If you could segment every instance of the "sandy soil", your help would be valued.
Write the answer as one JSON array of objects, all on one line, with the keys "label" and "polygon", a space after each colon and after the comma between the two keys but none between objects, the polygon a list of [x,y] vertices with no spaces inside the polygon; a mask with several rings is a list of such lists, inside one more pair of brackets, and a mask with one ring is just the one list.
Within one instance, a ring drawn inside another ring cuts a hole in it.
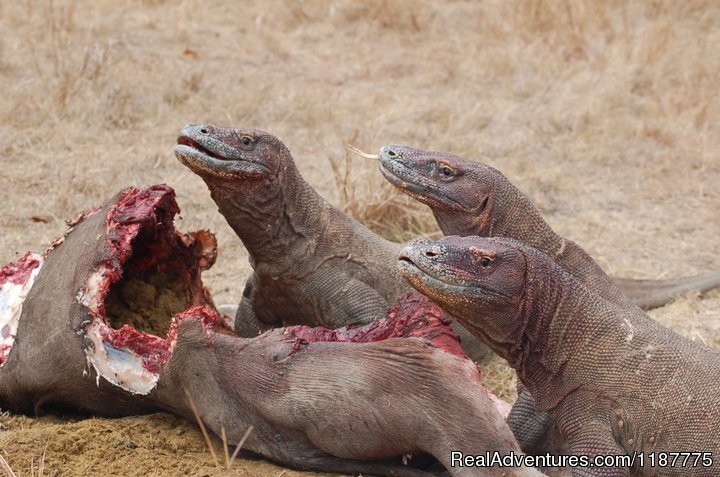
[{"label": "sandy soil", "polygon": [[[347,158],[342,145],[348,141],[370,152],[387,143],[404,143],[427,149],[446,150],[496,166],[533,199],[556,230],[580,243],[613,275],[659,278],[720,269],[720,99],[717,80],[720,76],[720,4],[708,1],[663,2],[527,1],[249,1],[238,3],[209,0],[115,2],[107,0],[0,2],[0,225],[0,262],[10,262],[27,250],[40,251],[65,228],[63,220],[106,200],[122,187],[165,182],[175,187],[183,211],[180,229],[209,228],[217,232],[221,247],[218,263],[205,277],[218,303],[237,301],[249,269],[246,252],[216,210],[203,183],[176,161],[172,153],[176,132],[187,122],[207,122],[256,127],[276,133],[292,150],[303,174],[324,196],[392,239],[403,240],[418,234],[438,234],[429,213],[386,186],[371,162]],[[2,415],[0,448],[18,474],[27,476],[47,445],[46,475],[209,475],[218,472],[194,426],[166,415],[111,420],[46,417],[39,419]],[[655,318],[694,339],[720,346],[720,292],[686,297],[652,313]],[[244,460],[230,475],[301,475],[260,462]],[[487,382],[498,391],[512,389],[511,373],[495,362]]]}]

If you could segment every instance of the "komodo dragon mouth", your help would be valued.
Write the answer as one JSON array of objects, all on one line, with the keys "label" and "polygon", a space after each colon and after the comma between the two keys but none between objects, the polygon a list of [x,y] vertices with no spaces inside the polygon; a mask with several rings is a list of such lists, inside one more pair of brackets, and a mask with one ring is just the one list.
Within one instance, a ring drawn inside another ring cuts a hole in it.
[{"label": "komodo dragon mouth", "polygon": [[212,136],[195,126],[189,125],[178,135],[175,156],[186,166],[204,178],[219,177],[233,180],[238,179],[263,177],[269,174],[268,166],[259,161],[243,156],[242,152],[232,145]]},{"label": "komodo dragon mouth", "polygon": [[396,162],[388,163],[379,162],[378,167],[381,172],[391,184],[411,192],[422,192],[423,188],[417,183],[417,179],[423,178],[419,174],[407,167]]},{"label": "komodo dragon mouth", "polygon": [[440,273],[439,270],[447,272],[451,269],[447,265],[441,268],[412,255],[418,255],[422,252],[414,248],[412,242],[402,250],[398,258],[397,264],[400,275],[413,286],[423,293],[432,290],[447,296],[451,295],[468,297],[485,297],[512,298],[507,295],[481,283],[469,282],[448,273]]},{"label": "komodo dragon mouth", "polygon": [[440,277],[432,267],[428,267],[421,263],[417,263],[403,252],[398,258],[398,267],[402,276],[407,279],[420,280],[429,284],[432,288],[441,289],[448,291],[454,294],[464,293],[481,287],[470,285],[444,277]]},{"label": "komodo dragon mouth", "polygon": [[177,144],[182,145],[195,150],[197,152],[215,159],[224,160],[232,160],[208,149],[199,143],[190,138],[185,136],[178,137]]}]

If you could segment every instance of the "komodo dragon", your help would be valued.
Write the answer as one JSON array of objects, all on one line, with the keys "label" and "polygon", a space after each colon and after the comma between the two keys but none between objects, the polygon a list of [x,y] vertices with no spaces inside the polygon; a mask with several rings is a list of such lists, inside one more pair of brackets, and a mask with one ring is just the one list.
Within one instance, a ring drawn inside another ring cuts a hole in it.
[{"label": "komodo dragon", "polygon": [[[689,340],[660,325],[635,306],[620,305],[593,291],[543,253],[514,239],[451,236],[436,242],[421,240],[413,242],[401,252],[398,263],[401,275],[414,287],[435,301],[469,328],[517,371],[519,378],[536,398],[538,408],[549,412],[565,438],[572,454],[588,456],[611,455],[627,456],[623,464],[607,467],[575,467],[573,476],[717,476],[720,471],[720,441],[716,433],[720,415],[720,352]],[[686,452],[675,459],[673,452]]]},{"label": "komodo dragon", "polygon": [[[273,326],[304,324],[333,328],[365,324],[385,314],[387,307],[409,288],[398,276],[395,264],[401,245],[384,239],[325,201],[302,177],[285,145],[273,135],[258,130],[206,125],[188,125],[179,133],[175,153],[178,159],[205,181],[221,213],[247,248],[254,271],[248,280],[235,319],[235,331],[241,336],[253,336]],[[460,335],[465,351],[473,360],[480,361],[489,355],[488,349],[461,326],[453,323],[453,328]]]},{"label": "komodo dragon", "polygon": [[658,307],[685,293],[698,291],[703,292],[720,286],[720,272],[714,272],[678,279],[652,280],[639,280],[623,278],[612,278],[618,288],[607,283],[607,276],[585,251],[575,243],[556,234],[545,221],[529,199],[520,191],[499,171],[481,163],[467,160],[449,153],[425,151],[406,146],[392,145],[381,148],[379,168],[388,181],[399,189],[430,207],[444,235],[456,235],[503,236],[517,239],[548,254],[563,268],[591,287],[599,287],[608,299],[625,300],[620,291],[640,307],[647,309]]},{"label": "komodo dragon", "polygon": [[[528,198],[499,171],[481,163],[467,160],[449,153],[419,150],[408,146],[390,145],[379,149],[379,168],[388,181],[402,191],[430,207],[444,235],[506,236],[519,240],[548,254],[557,264],[577,278],[591,290],[620,305],[628,304],[627,296],[636,304],[647,309],[663,305],[680,294],[692,291],[705,291],[720,285],[720,273],[716,272],[681,279],[655,280],[610,279],[591,257],[578,245],[554,232]],[[547,435],[551,422],[548,415],[534,411],[534,404],[529,393],[521,390],[508,421],[523,449],[529,453],[544,453],[548,441]]]}]

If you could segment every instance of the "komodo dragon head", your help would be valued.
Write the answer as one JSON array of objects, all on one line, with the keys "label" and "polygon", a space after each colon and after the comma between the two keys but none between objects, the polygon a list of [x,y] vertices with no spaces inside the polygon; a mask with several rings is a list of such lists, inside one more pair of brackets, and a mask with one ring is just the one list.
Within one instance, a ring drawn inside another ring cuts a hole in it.
[{"label": "komodo dragon head", "polygon": [[479,162],[471,161],[449,153],[428,151],[397,145],[388,145],[379,150],[379,168],[388,181],[402,191],[430,207],[440,228],[445,235],[496,237],[511,237],[547,254],[559,265],[591,289],[617,302],[624,303],[629,297],[632,302],[645,309],[658,307],[685,293],[707,291],[720,286],[720,272],[716,271],[687,277],[658,280],[640,280],[612,277],[613,285],[603,271],[581,247],[555,233],[532,202],[499,171]]},{"label": "komodo dragon head", "polygon": [[501,355],[506,355],[511,348],[521,343],[528,324],[523,321],[523,309],[530,291],[528,284],[535,272],[530,265],[525,247],[514,239],[449,236],[437,241],[422,239],[416,240],[407,245],[399,255],[398,266],[401,276],[416,289],[438,303],[441,307],[454,316],[474,334],[490,345]]},{"label": "komodo dragon head", "polygon": [[381,148],[379,152],[379,169],[389,182],[402,191],[431,208],[444,234],[473,235],[490,235],[493,224],[503,214],[493,214],[493,207],[496,202],[496,190],[498,183],[502,183],[504,176],[498,171],[482,164],[469,161],[449,153],[422,150],[400,145],[389,145]]},{"label": "komodo dragon head", "polygon": [[178,135],[175,151],[176,156],[183,164],[202,177],[209,184],[232,186],[238,193],[249,194],[258,187],[267,187],[272,183],[277,183],[281,177],[288,161],[291,156],[284,144],[271,134],[256,129],[240,129],[221,126],[187,124]]}]

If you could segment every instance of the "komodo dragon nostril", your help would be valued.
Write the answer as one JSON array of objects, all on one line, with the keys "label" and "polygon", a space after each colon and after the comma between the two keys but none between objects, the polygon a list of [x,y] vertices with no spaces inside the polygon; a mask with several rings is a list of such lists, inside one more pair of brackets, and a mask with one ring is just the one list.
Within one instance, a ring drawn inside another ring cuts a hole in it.
[{"label": "komodo dragon nostril", "polygon": [[209,132],[208,129],[204,128],[203,128],[199,130],[200,134],[206,135],[210,133]]},{"label": "komodo dragon nostril", "polygon": [[398,155],[394,150],[390,149],[387,150],[387,155],[390,157],[397,157]]}]

